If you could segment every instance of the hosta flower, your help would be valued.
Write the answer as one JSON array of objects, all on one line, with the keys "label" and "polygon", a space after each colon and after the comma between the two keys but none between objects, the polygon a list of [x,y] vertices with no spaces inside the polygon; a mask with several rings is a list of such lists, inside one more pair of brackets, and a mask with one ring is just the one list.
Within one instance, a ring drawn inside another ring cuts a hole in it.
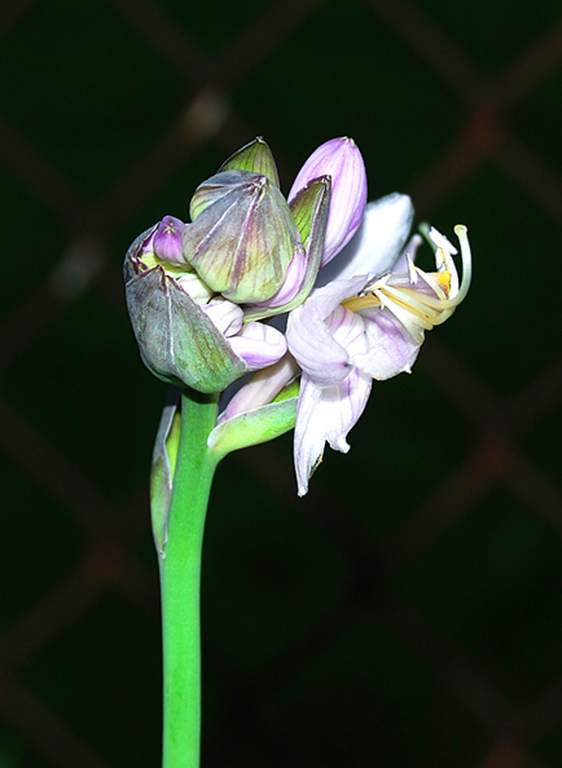
[{"label": "hosta flower", "polygon": [[[366,206],[367,182],[362,156],[352,139],[331,139],[314,151],[295,178],[287,202],[280,192],[277,168],[268,146],[260,137],[231,156],[216,173],[197,188],[190,204],[191,224],[169,215],[133,243],[126,256],[125,271],[128,308],[143,360],[160,379],[210,393],[221,391],[250,371],[258,372],[228,400],[209,439],[209,447],[221,455],[239,447],[267,440],[295,426],[294,453],[299,495],[306,493],[310,476],[321,460],[326,443],[342,453],[349,450],[347,435],[363,411],[373,384],[411,370],[427,331],[448,319],[467,293],[471,273],[470,252],[465,227],[456,227],[463,264],[461,281],[454,266],[455,247],[433,228],[428,232],[435,251],[435,270],[427,273],[414,264],[421,238],[416,234],[407,244],[413,221],[413,208],[409,197],[394,193]],[[259,320],[289,312],[286,336]]]},{"label": "hosta flower", "polygon": [[[321,460],[327,442],[333,449],[346,453],[349,449],[347,435],[362,413],[371,391],[373,379],[381,381],[411,370],[427,331],[447,320],[467,294],[471,278],[471,256],[465,227],[454,228],[460,241],[463,266],[462,281],[458,276],[453,257],[457,252],[454,246],[433,228],[428,237],[435,247],[435,272],[426,272],[414,264],[421,237],[416,234],[407,242],[413,218],[413,209],[409,197],[395,193],[368,205],[361,229],[338,259],[320,272],[316,288],[304,304],[290,313],[287,329],[287,339],[290,352],[275,365],[260,372],[230,400],[210,441],[223,450],[230,450],[231,434],[239,423],[257,424],[261,413],[268,422],[268,429],[258,430],[261,440],[290,429],[293,423],[286,414],[292,407],[295,421],[294,454],[299,496],[307,493],[309,477]],[[287,384],[300,375],[299,397]],[[286,400],[279,394],[287,390]]]},{"label": "hosta flower", "polygon": [[[453,257],[457,251],[444,236],[432,228],[428,234],[435,246],[436,271],[427,273],[414,264],[417,239],[403,253],[402,248],[409,228],[405,224],[412,216],[404,215],[412,205],[402,196],[391,196],[367,209],[366,217],[378,223],[372,249],[368,238],[362,239],[350,262],[345,265],[339,278],[314,291],[307,301],[290,314],[287,330],[288,347],[302,369],[295,433],[294,453],[299,495],[306,494],[310,476],[321,460],[326,442],[334,449],[346,453],[349,449],[347,435],[362,413],[370,393],[373,379],[384,380],[411,369],[427,331],[449,318],[468,291],[471,274],[470,251],[465,227],[457,226],[455,230],[460,242],[463,266],[462,282],[458,276]],[[396,206],[402,206],[402,216],[396,216]],[[389,269],[387,265],[391,253],[394,263]]]}]

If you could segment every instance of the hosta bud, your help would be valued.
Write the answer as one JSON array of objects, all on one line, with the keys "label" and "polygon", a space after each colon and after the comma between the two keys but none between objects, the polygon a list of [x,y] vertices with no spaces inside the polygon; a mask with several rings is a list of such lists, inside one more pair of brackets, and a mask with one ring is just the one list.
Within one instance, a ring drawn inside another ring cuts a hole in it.
[{"label": "hosta bud", "polygon": [[296,195],[289,205],[303,246],[298,247],[290,264],[282,287],[272,298],[265,302],[246,308],[246,319],[258,319],[288,312],[303,302],[312,290],[320,268],[324,245],[330,198],[330,177],[324,177],[312,181]]},{"label": "hosta bud", "polygon": [[276,187],[280,186],[277,168],[273,155],[268,145],[262,137],[258,137],[240,149],[225,161],[219,171],[237,170],[235,171],[245,171],[260,174],[267,177]]},{"label": "hosta bud", "polygon": [[338,254],[356,232],[362,220],[367,198],[367,185],[366,172],[362,156],[352,139],[344,137],[327,141],[315,150],[302,167],[294,182],[289,195],[290,202],[313,179],[327,175],[331,177],[331,200],[322,262],[323,266]]},{"label": "hosta bud", "polygon": [[185,227],[183,234],[183,257],[204,281],[216,292],[237,303],[250,303],[264,301],[273,296],[283,284],[288,267],[299,241],[298,234],[288,205],[276,185],[266,176],[246,171],[222,171],[201,184],[194,194],[190,208],[193,223]]},{"label": "hosta bud", "polygon": [[158,225],[154,233],[152,240],[152,248],[155,256],[164,261],[176,264],[185,264],[182,254],[182,235],[185,224],[179,219],[167,214]]},{"label": "hosta bud", "polygon": [[159,379],[178,385],[185,385],[204,393],[211,393],[220,391],[245,373],[249,368],[241,357],[234,352],[230,344],[198,302],[192,296],[204,297],[205,287],[195,288],[193,278],[187,278],[186,291],[182,287],[183,276],[177,279],[160,265],[148,267],[143,262],[141,257],[143,245],[151,234],[150,229],[135,240],[129,249],[125,261],[126,299],[132,325],[144,363]]}]

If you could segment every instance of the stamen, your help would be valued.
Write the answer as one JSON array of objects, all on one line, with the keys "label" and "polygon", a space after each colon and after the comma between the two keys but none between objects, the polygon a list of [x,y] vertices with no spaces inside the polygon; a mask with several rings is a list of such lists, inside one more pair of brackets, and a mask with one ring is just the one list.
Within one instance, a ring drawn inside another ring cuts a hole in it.
[{"label": "stamen", "polygon": [[467,228],[463,225],[457,225],[454,229],[460,243],[462,266],[462,278],[460,285],[457,270],[450,250],[457,251],[443,238],[449,246],[447,250],[439,245],[435,254],[439,271],[435,273],[427,273],[410,263],[408,264],[411,284],[415,285],[419,275],[436,295],[430,295],[412,287],[391,285],[392,274],[388,274],[369,285],[361,295],[348,298],[342,302],[342,306],[351,311],[355,312],[376,307],[389,310],[403,323],[415,340],[423,340],[423,330],[430,330],[436,325],[440,325],[452,315],[457,305],[461,303],[467,294],[471,280],[471,253],[467,235]]},{"label": "stamen", "polygon": [[411,291],[411,296],[404,297],[401,294],[403,290],[387,287],[380,292],[390,297],[391,301],[408,310],[422,320],[431,323],[431,319],[436,316],[437,312],[432,308],[425,306],[420,299],[420,295],[414,291]]},{"label": "stamen", "polygon": [[471,250],[467,233],[467,227],[463,225],[455,225],[454,231],[458,238],[460,243],[462,266],[463,271],[461,284],[458,293],[455,298],[455,303],[458,304],[466,297],[471,283],[472,273],[472,269]]},{"label": "stamen", "polygon": [[438,273],[437,278],[438,283],[444,288],[447,295],[450,291],[451,283],[451,273],[447,270],[442,272]]},{"label": "stamen", "polygon": [[367,295],[355,296],[344,300],[341,305],[345,308],[353,312],[357,312],[361,310],[381,306],[380,300],[373,294],[369,294]]}]

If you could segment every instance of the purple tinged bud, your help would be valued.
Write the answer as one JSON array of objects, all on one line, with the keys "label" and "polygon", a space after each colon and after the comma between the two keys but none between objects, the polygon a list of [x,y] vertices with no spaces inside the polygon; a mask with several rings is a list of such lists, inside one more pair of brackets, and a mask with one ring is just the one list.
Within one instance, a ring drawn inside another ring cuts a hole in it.
[{"label": "purple tinged bud", "polygon": [[290,303],[298,294],[301,289],[307,273],[308,256],[303,247],[299,244],[296,248],[292,259],[287,270],[284,283],[279,290],[271,299],[258,306],[275,307],[284,307]]},{"label": "purple tinged bud", "polygon": [[182,237],[185,224],[179,219],[170,215],[166,215],[158,225],[152,239],[152,246],[154,254],[160,259],[169,263],[185,265],[186,263],[182,253]]},{"label": "purple tinged bud", "polygon": [[319,146],[308,159],[299,172],[294,182],[289,195],[289,201],[295,198],[298,192],[312,180],[322,176],[330,176],[332,181],[330,206],[322,264],[324,265],[334,258],[350,240],[361,224],[367,199],[367,182],[365,165],[360,151],[352,139],[345,137],[330,140]]},{"label": "purple tinged bud", "polygon": [[258,137],[243,147],[226,160],[221,167],[220,171],[234,170],[251,172],[265,176],[277,187],[280,187],[279,177],[275,161],[273,156],[269,147],[262,137]]},{"label": "purple tinged bud", "polygon": [[276,185],[266,176],[245,171],[222,171],[202,183],[196,190],[190,204],[190,213],[194,221],[183,229],[183,253],[186,261],[209,287],[226,298],[239,304],[265,301],[275,295],[282,286],[299,237],[289,206]]}]

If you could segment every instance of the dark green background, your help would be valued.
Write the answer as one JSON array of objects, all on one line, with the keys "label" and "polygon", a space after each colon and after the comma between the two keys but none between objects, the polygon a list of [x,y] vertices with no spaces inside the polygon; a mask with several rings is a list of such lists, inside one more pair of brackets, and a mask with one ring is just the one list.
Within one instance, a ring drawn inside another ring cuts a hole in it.
[{"label": "dark green background", "polygon": [[146,490],[149,456],[165,388],[142,368],[124,310],[120,277],[122,254],[133,237],[167,212],[185,217],[190,194],[230,152],[257,134],[266,136],[278,158],[286,190],[306,154],[327,137],[351,134],[365,153],[372,199],[395,189],[412,194],[419,214],[448,233],[458,221],[470,226],[476,272],[470,297],[451,321],[431,334],[413,374],[376,386],[365,415],[352,433],[350,456],[328,454],[305,500],[296,500],[290,437],[230,457],[219,470],[207,530],[204,576],[204,764],[210,768],[411,766],[417,768],[556,768],[562,764],[562,489],[560,485],[560,317],[562,19],[558,2],[411,0],[292,0],[206,3],[189,0],[12,1],[0,10],[1,71],[0,146],[3,223],[1,328],[3,388],[0,404],[3,478],[0,647],[0,765],[20,768],[157,766],[160,748],[160,677],[157,574],[149,530]]}]

